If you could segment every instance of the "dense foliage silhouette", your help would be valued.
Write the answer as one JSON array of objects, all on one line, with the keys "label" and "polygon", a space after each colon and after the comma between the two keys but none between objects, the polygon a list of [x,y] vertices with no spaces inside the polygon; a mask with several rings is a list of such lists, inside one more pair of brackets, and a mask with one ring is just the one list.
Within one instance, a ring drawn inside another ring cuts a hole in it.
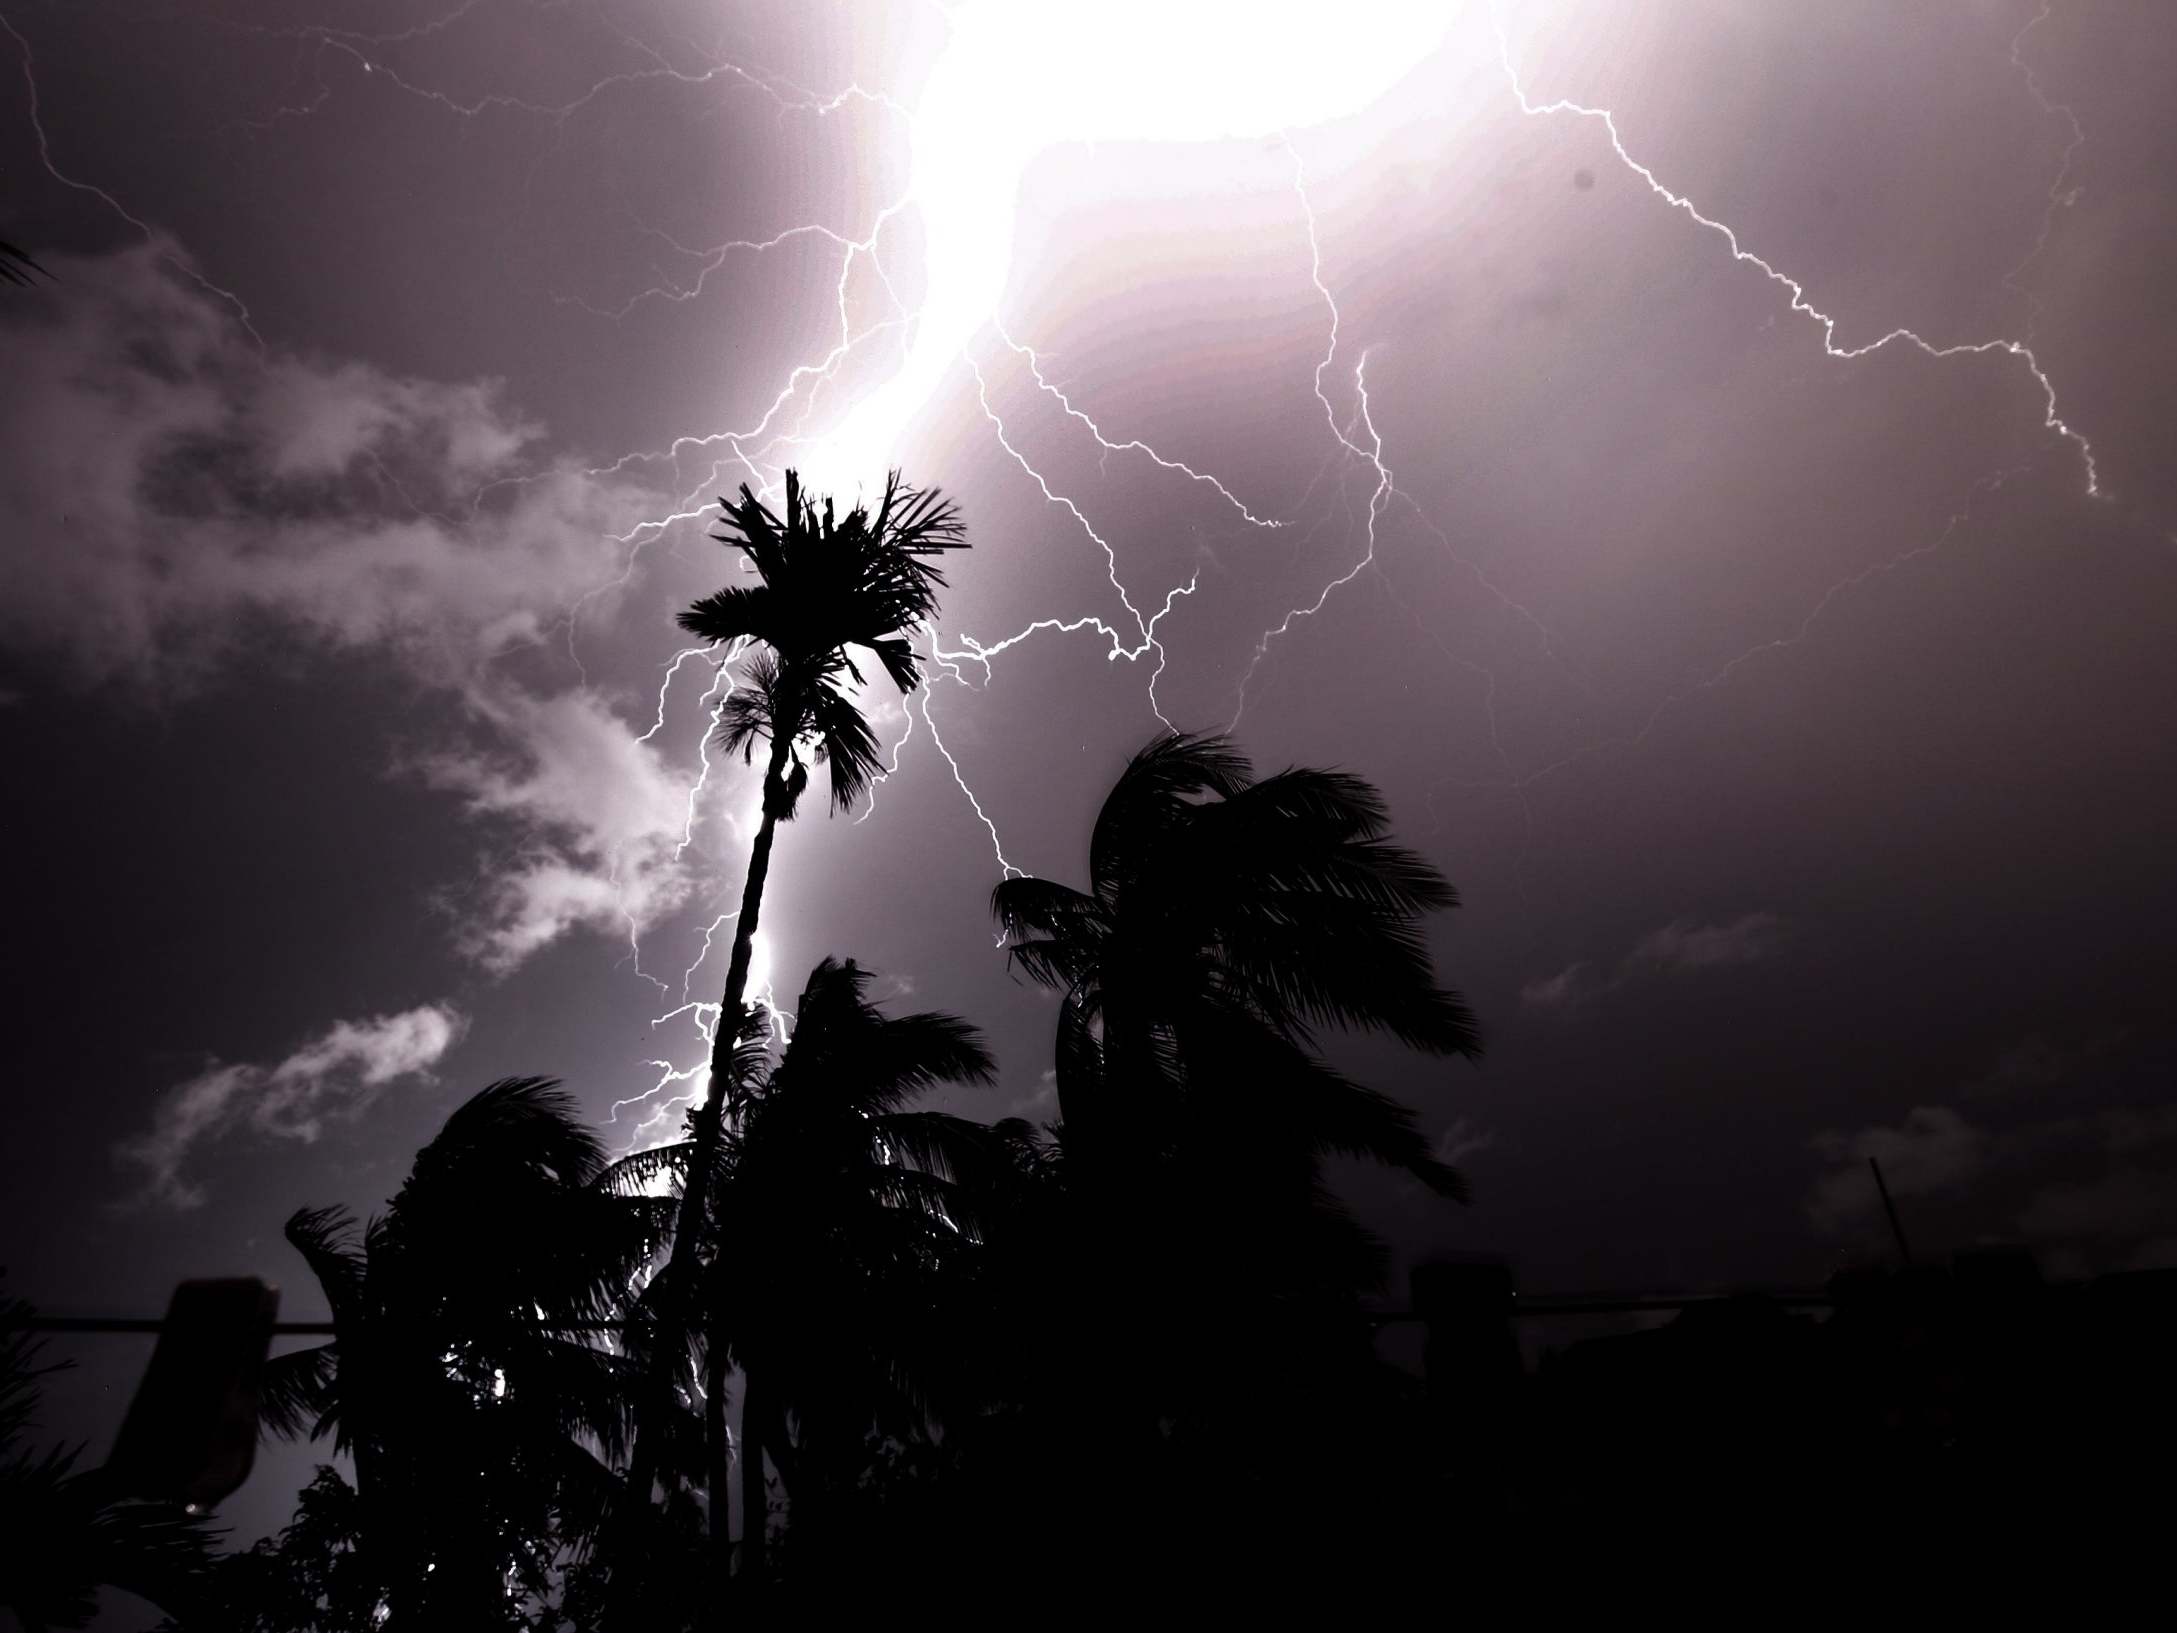
[{"label": "dense foliage silhouette", "polygon": [[[826,959],[813,972],[796,1005],[788,1041],[775,1067],[744,1047],[732,1081],[712,1188],[700,1293],[708,1391],[715,1405],[729,1369],[743,1380],[743,1571],[763,1574],[766,1457],[791,1493],[799,1525],[855,1481],[869,1433],[925,1439],[948,1389],[942,1326],[955,1261],[976,1245],[977,1178],[992,1160],[993,1134],[986,1126],[908,1103],[933,1085],[988,1083],[994,1066],[973,1028],[941,1012],[887,1016],[866,996],[871,976],[853,963]],[[659,1171],[681,1176],[696,1156],[692,1142],[627,1159],[617,1170],[623,1181]],[[713,1523],[723,1514],[725,1489],[713,1483]]]},{"label": "dense foliage silhouette", "polygon": [[[871,1573],[954,1570],[992,1596],[1028,1590],[1040,1574],[1094,1570],[1113,1589],[1192,1563],[1394,1523],[1389,1497],[1427,1479],[1400,1460],[1425,1443],[1413,1381],[1378,1361],[1358,1300],[1380,1280],[1382,1253],[1325,1184],[1324,1161],[1354,1155],[1396,1167],[1442,1198],[1464,1195],[1405,1107],[1334,1068],[1319,1033],[1374,1030],[1439,1056],[1478,1051],[1472,1017],[1431,975],[1423,920],[1455,899],[1440,875],[1386,838],[1382,801],[1356,777],[1302,769],[1259,779],[1223,739],[1167,735],[1129,762],[1093,826],[1089,891],[1015,878],[995,896],[1013,959],[1062,994],[1054,1049],[1059,1118],[986,1124],[921,1103],[932,1089],[989,1083],[996,1068],[974,1028],[945,1013],[887,1014],[869,971],[831,958],[815,967],[789,1017],[744,1004],[718,1029],[711,1092],[676,1142],[609,1161],[556,1086],[538,1078],[497,1082],[455,1111],[382,1216],[363,1228],[338,1209],[304,1210],[288,1227],[332,1307],[337,1336],[272,1362],[263,1399],[269,1432],[330,1437],[355,1476],[323,1469],[288,1531],[221,1565],[214,1602],[232,1627],[705,1627],[774,1593],[808,1605],[848,1597]],[[737,745],[774,732],[768,821],[787,816],[817,745],[782,692],[784,659],[727,729]],[[858,737],[841,724],[821,745],[853,790]],[[1335,1521],[1291,1497],[1296,1481],[1347,1491]],[[1307,1436],[1265,1432],[1311,1399]],[[795,492],[808,539],[839,538]],[[896,677],[913,678],[904,649],[879,645]],[[754,590],[723,592],[709,606],[748,609]],[[828,657],[814,665],[820,689],[847,673]],[[739,1460],[738,1542],[727,1485]],[[794,659],[807,642],[769,622]]]},{"label": "dense foliage silhouette", "polygon": [[[992,898],[1014,961],[1061,996],[1054,1054],[1062,1127],[1054,1132],[1063,1183],[1041,1213],[1044,1310],[1033,1322],[1043,1375],[1013,1387],[1065,1450],[1043,1464],[1071,1471],[1049,1502],[1086,1535],[1102,1515],[1139,1508],[1144,1484],[1191,1519],[1160,1534],[1186,1537],[1197,1563],[1286,1534],[1307,1508],[1292,1501],[1292,1483],[1312,1466],[1319,1481],[1354,1481],[1341,1416],[1393,1409],[1397,1386],[1373,1358],[1357,1299],[1380,1282],[1384,1253],[1324,1182],[1325,1158],[1354,1156],[1397,1167],[1443,1198],[1464,1198],[1462,1179],[1433,1153],[1409,1108],[1339,1072],[1321,1053],[1322,1030],[1380,1031],[1429,1054],[1475,1056],[1480,1038],[1466,1006],[1435,983],[1422,931],[1425,915],[1456,904],[1451,887],[1424,860],[1386,840],[1386,808],[1367,783],[1344,773],[1298,768],[1260,779],[1223,738],[1166,734],[1133,756],[1091,830],[1087,891],[1036,878],[1008,878]],[[1303,1448],[1264,1431],[1301,1398],[1320,1401]],[[1051,1552],[1050,1542],[1024,1535],[1016,1547]]]},{"label": "dense foliage silhouette", "polygon": [[360,1228],[342,1209],[302,1210],[288,1222],[287,1237],[311,1267],[334,1317],[332,1341],[275,1358],[264,1376],[264,1421],[273,1434],[330,1438],[353,1461],[360,1563],[389,1628],[527,1626],[563,1548],[580,1548],[597,1535],[611,1507],[629,1436],[634,1370],[629,1360],[598,1342],[593,1325],[618,1315],[637,1276],[662,1243],[670,1202],[626,1195],[606,1181],[606,1155],[563,1091],[544,1078],[496,1081],[456,1110],[424,1150],[385,1214]]},{"label": "dense foliage silhouette", "polygon": [[67,1365],[44,1360],[43,1345],[25,1326],[33,1312],[26,1303],[0,1293],[0,1608],[30,1633],[87,1627],[97,1610],[100,1587],[119,1587],[176,1614],[197,1609],[212,1558],[213,1535],[201,1520],[175,1505],[130,1501],[97,1467],[82,1467],[82,1447],[32,1445],[43,1380]]},{"label": "dense foliage silhouette", "polygon": [[42,1381],[68,1364],[44,1359],[44,1345],[26,1329],[31,1306],[0,1292],[0,1623],[10,1617],[31,1633],[88,1626],[98,1610],[98,1588],[117,1587],[175,1614],[197,1610],[213,1558],[213,1534],[197,1516],[167,1502],[134,1502],[98,1468],[83,1468],[82,1446],[32,1446]]}]

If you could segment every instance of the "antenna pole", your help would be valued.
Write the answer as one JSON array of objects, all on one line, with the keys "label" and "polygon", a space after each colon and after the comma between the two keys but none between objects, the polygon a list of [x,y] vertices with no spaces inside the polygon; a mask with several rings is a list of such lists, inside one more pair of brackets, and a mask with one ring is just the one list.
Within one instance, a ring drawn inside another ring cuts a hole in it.
[{"label": "antenna pole", "polygon": [[1868,1162],[1903,1263],[1907,1267],[1912,1266],[1912,1254],[1878,1161],[1869,1155]]}]

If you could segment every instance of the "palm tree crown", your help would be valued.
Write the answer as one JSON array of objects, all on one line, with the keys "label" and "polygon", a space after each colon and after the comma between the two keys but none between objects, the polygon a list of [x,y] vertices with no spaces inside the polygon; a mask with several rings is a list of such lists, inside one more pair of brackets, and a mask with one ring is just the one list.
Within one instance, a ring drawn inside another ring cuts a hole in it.
[{"label": "palm tree crown", "polygon": [[1421,924],[1423,914],[1457,905],[1454,890],[1423,858],[1386,840],[1387,810],[1373,787],[1348,773],[1296,768],[1259,780],[1227,740],[1171,733],[1134,756],[1103,805],[1092,831],[1088,892],[1030,876],[1001,882],[992,900],[1013,957],[1031,977],[1062,992],[1057,1085],[1075,1155],[1107,1163],[1123,1148],[1245,1139],[1264,1160],[1280,1147],[1314,1157],[1337,1151],[1396,1165],[1448,1197],[1464,1194],[1459,1176],[1434,1156],[1408,1108],[1339,1074],[1315,1053],[1317,1028],[1378,1029],[1423,1052],[1477,1056],[1480,1035],[1463,1001],[1435,983]]},{"label": "palm tree crown", "polygon": [[929,558],[967,544],[958,508],[934,491],[910,488],[892,471],[874,513],[858,503],[841,519],[829,497],[819,506],[789,470],[783,518],[742,486],[738,503],[723,500],[725,532],[713,537],[742,551],[760,583],[724,588],[695,602],[679,616],[682,629],[711,643],[754,641],[769,649],[752,666],[721,715],[721,738],[750,759],[757,740],[796,746],[789,777],[796,798],[809,773],[798,752],[802,746],[830,768],[833,800],[842,809],[852,805],[881,767],[877,746],[848,689],[864,683],[849,649],[869,650],[903,694],[920,684],[920,665],[905,632],[933,615],[944,575]]}]

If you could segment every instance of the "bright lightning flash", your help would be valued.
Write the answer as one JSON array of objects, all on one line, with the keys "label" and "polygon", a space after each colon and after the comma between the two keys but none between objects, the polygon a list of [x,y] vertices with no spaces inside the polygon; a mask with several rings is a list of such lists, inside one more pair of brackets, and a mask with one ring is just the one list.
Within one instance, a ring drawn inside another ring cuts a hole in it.
[{"label": "bright lightning flash", "polygon": [[[1334,458],[1369,484],[1355,547],[1320,585],[1261,634],[1239,684],[1234,725],[1272,645],[1378,562],[1379,526],[1397,500],[1477,584],[1535,631],[1552,662],[1557,643],[1540,620],[1453,552],[1448,538],[1396,484],[1368,391],[1368,351],[1348,354],[1296,132],[1365,110],[1441,51],[1459,8],[1433,0],[1105,0],[967,0],[944,9],[947,37],[913,109],[856,85],[825,95],[729,61],[676,62],[624,34],[649,65],[608,76],[555,107],[503,95],[457,100],[387,59],[465,19],[482,0],[464,0],[447,14],[397,33],[373,35],[321,27],[247,30],[297,41],[321,62],[316,96],[254,122],[261,130],[313,116],[335,92],[322,62],[344,64],[380,92],[419,98],[451,116],[543,119],[558,129],[583,108],[654,81],[735,88],[770,97],[782,117],[824,119],[856,104],[880,109],[903,126],[910,151],[908,186],[855,229],[808,221],[764,238],[693,247],[657,235],[699,268],[695,281],[646,290],[597,316],[617,319],[643,300],[689,301],[727,260],[813,239],[838,251],[835,336],[818,357],[794,367],[752,425],[683,435],[664,448],[630,453],[593,475],[644,465],[671,471],[681,499],[615,538],[626,550],[620,573],[568,610],[566,646],[578,669],[577,624],[587,603],[633,580],[643,549],[678,524],[703,518],[732,470],[767,490],[790,461],[820,490],[850,494],[892,463],[933,398],[964,370],[999,447],[1102,556],[1114,606],[1054,611],[999,639],[918,631],[936,682],[989,686],[997,657],[1036,634],[1095,632],[1112,662],[1155,654],[1146,689],[1153,713],[1167,656],[1159,626],[1199,587],[1196,577],[1138,597],[1125,582],[1117,549],[1079,502],[1052,484],[1002,419],[974,351],[1002,346],[1105,456],[1133,456],[1164,479],[1209,488],[1251,528],[1282,528],[1215,475],[1099,425],[1046,374],[1042,358],[1001,326],[1021,185],[1036,156],[1063,143],[1182,143],[1278,139],[1289,154],[1313,293],[1325,310],[1325,345],[1312,377]],[[2089,497],[2103,492],[2092,444],[2060,411],[2056,388],[2027,337],[1935,342],[1901,325],[1857,345],[1839,343],[1840,319],[1817,306],[1804,283],[1746,247],[1737,228],[1708,214],[1632,154],[1612,109],[1530,94],[1492,5],[1493,65],[1524,115],[1592,122],[1624,170],[1784,294],[1789,310],[1816,326],[1825,356],[1849,361],[1898,345],[1938,360],[1995,355],[2014,360],[2040,395],[2045,428],[2076,450]],[[1942,545],[1966,518],[1962,510],[1939,537],[1831,586],[1792,633],[1748,649],[1703,682],[1666,698],[1632,737],[1600,742],[1520,777],[1496,731],[1496,678],[1470,657],[1445,655],[1480,677],[1503,782],[1466,784],[1518,794],[1583,755],[1641,740],[1667,708],[1726,679],[1758,654],[1799,642],[1840,595]],[[708,736],[732,690],[739,649],[684,648],[666,665],[646,742],[665,731],[673,686],[695,658],[713,667],[699,706],[706,726],[675,860],[691,848],[712,769]],[[2003,280],[2011,287],[2049,243],[2085,130],[2071,106],[2051,100],[2023,51],[2050,11],[2047,0],[2011,41],[2011,58],[2035,104],[2070,130],[2032,252]],[[689,1020],[707,1050],[720,1013],[693,985],[735,915],[712,917],[678,988],[642,970],[635,918],[627,915],[636,969],[674,1003],[652,1025]],[[928,686],[909,701],[887,776],[921,724],[989,838],[1000,872],[1014,874],[996,826],[945,740]],[[656,1085],[612,1108],[645,1107],[633,1145],[671,1137],[670,1113],[699,1096],[707,1060],[685,1067],[659,1059]],[[39,159],[58,182],[92,195],[149,238],[154,231],[111,194],[58,168],[40,115],[30,43],[1,15],[0,28],[19,50]],[[885,262],[894,224],[912,213],[923,230],[923,298],[910,310]],[[821,403],[879,342],[897,350],[890,376],[825,421]],[[771,997],[769,947],[759,934],[751,982],[783,1038],[784,1021]],[[249,320],[238,296],[190,275]]]},{"label": "bright lightning flash", "polygon": [[[1326,311],[1325,347],[1313,371],[1313,389],[1335,448],[1371,480],[1357,548],[1349,562],[1262,632],[1240,678],[1231,726],[1240,724],[1251,683],[1276,642],[1378,562],[1379,526],[1398,491],[1369,398],[1366,350],[1341,363],[1341,319],[1301,153],[1289,134],[1366,108],[1443,44],[1451,14],[1440,3],[1343,3],[1330,27],[1319,3],[1230,0],[1175,8],[1155,0],[1109,0],[1093,7],[972,0],[952,11],[949,40],[906,124],[911,148],[910,185],[858,240],[818,227],[796,228],[765,244],[732,244],[702,253],[706,272],[721,256],[816,232],[842,247],[838,340],[822,359],[797,369],[750,430],[685,439],[668,452],[725,446],[742,466],[762,474],[784,446],[818,489],[849,491],[886,466],[946,380],[964,367],[999,447],[1102,556],[1116,608],[1048,614],[997,640],[921,632],[938,681],[990,685],[996,658],[1036,634],[1095,632],[1112,661],[1156,656],[1147,684],[1150,709],[1169,725],[1155,691],[1167,658],[1158,627],[1199,580],[1171,584],[1149,614],[1123,579],[1118,551],[1077,499],[1055,487],[1004,423],[972,349],[991,336],[1025,364],[1035,385],[1107,455],[1133,454],[1171,478],[1208,487],[1251,527],[1281,528],[1217,477],[1134,438],[1110,435],[1047,377],[1040,357],[1003,328],[1000,310],[1011,270],[1016,201],[1031,160],[1067,142],[1177,143],[1277,137],[1288,151],[1314,291]],[[1731,256],[1781,288],[1791,310],[1817,325],[1824,354],[1849,361],[1901,344],[1937,360],[2001,353],[2018,361],[2043,399],[2045,427],[2078,450],[2089,497],[2102,493],[2092,444],[2060,413],[2056,388],[2027,340],[1935,342],[1899,325],[1860,345],[1839,344],[1839,319],[1813,304],[1805,284],[1744,246],[1738,231],[1671,188],[1627,148],[1614,112],[1570,99],[1531,96],[1492,8],[1496,62],[1519,109],[1530,117],[1566,115],[1599,123],[1617,160],[1665,204],[1718,238]],[[1964,520],[1962,512],[1939,537],[1831,586],[1792,633],[1741,652],[1706,680],[1664,699],[1631,737],[1598,744],[1519,776],[1496,730],[1497,677],[1468,657],[1445,655],[1480,677],[1503,782],[1526,811],[1529,788],[1584,755],[1637,742],[1681,699],[1720,684],[1759,654],[1799,642],[1838,596],[1941,546]],[[890,330],[903,335],[897,369],[821,432],[809,432],[814,393],[864,341]],[[880,250],[885,224],[911,208],[923,224],[925,297],[912,313],[900,308]],[[948,745],[927,688],[909,706],[890,770],[897,770],[917,716],[989,840],[1000,872],[1014,875],[997,826]],[[2072,128],[2034,253],[2045,246],[2082,130],[2069,107],[2050,103],[2019,55],[2023,30],[2011,52],[2037,102]],[[895,307],[882,321],[855,328],[846,293],[858,257],[868,258]],[[1468,565],[1478,584],[1536,631],[1553,660],[1556,641],[1541,621]],[[668,1106],[686,1102],[700,1069],[659,1064],[665,1075],[645,1099],[677,1088]],[[717,1008],[688,1000],[689,967],[678,1014],[692,1011],[706,1039]],[[623,538],[634,543],[695,512],[689,506]],[[1342,407],[1330,382],[1342,365],[1351,383]],[[1414,506],[1416,519],[1450,551],[1449,538]],[[689,806],[709,774],[707,752]],[[695,964],[709,956],[714,920]],[[660,1127],[664,1104],[642,1126]]]}]

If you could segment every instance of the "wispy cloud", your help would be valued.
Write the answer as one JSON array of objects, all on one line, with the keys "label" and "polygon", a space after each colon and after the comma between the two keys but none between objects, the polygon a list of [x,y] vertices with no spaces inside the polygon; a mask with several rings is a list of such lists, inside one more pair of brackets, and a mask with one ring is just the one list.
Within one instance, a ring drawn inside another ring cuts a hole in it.
[{"label": "wispy cloud", "polygon": [[270,618],[334,648],[370,647],[429,685],[462,698],[475,731],[458,747],[398,753],[513,839],[490,853],[483,918],[458,932],[466,951],[500,974],[577,926],[620,936],[646,928],[684,899],[688,785],[603,694],[585,685],[549,696],[481,666],[487,656],[540,640],[574,603],[612,581],[629,548],[615,537],[671,510],[634,465],[594,470],[540,452],[545,435],[491,380],[435,381],[392,374],[360,362],[259,350],[220,303],[170,270],[183,249],[164,240],[105,256],[53,259],[54,288],[0,305],[10,382],[0,401],[0,545],[9,580],[0,604],[0,642],[82,682],[156,677],[155,696],[214,681],[255,622]]},{"label": "wispy cloud", "polygon": [[1823,1166],[1806,1203],[1808,1216],[1818,1228],[1835,1235],[1878,1235],[1882,1228],[1881,1204],[1866,1162],[1874,1157],[1893,1196],[1952,1200],[1970,1197],[1980,1218],[1974,1229],[1993,1229],[2031,1244],[2054,1274],[2081,1274],[2114,1267],[2177,1263],[2177,1108],[2126,1106],[1990,1127],[1945,1105],[1916,1107],[1898,1124],[1822,1133],[1811,1143]]},{"label": "wispy cloud", "polygon": [[1550,1008],[1569,1006],[1582,1000],[1594,987],[1586,961],[1576,961],[1554,975],[1528,982],[1519,990],[1522,1003],[1533,1007]]},{"label": "wispy cloud", "polygon": [[1874,1125],[1850,1132],[1828,1131],[1816,1136],[1812,1145],[1830,1167],[1818,1180],[1806,1208],[1816,1226],[1831,1233],[1877,1216],[1879,1200],[1868,1165],[1870,1157],[1881,1165],[1884,1181],[1894,1196],[1930,1195],[1954,1190],[1978,1176],[1985,1167],[1990,1147],[1989,1135],[1949,1107],[1914,1107],[1897,1126]]},{"label": "wispy cloud", "polygon": [[1719,924],[1701,924],[1682,919],[1649,934],[1628,955],[1620,974],[1635,968],[1688,971],[1747,964],[1766,958],[1779,943],[1783,922],[1774,914],[1756,911]]},{"label": "wispy cloud", "polygon": [[205,1192],[183,1175],[189,1159],[204,1144],[241,1130],[269,1139],[315,1142],[328,1121],[353,1117],[370,1104],[386,1086],[404,1078],[427,1076],[460,1035],[465,1023],[459,1013],[443,1005],[425,1005],[405,1012],[337,1023],[273,1065],[214,1063],[168,1092],[159,1104],[149,1130],[118,1145],[120,1159],[143,1173],[142,1199],[177,1208],[200,1206]]},{"label": "wispy cloud", "polygon": [[1750,912],[1724,922],[1702,923],[1684,917],[1646,934],[1605,973],[1582,959],[1551,975],[1530,980],[1520,990],[1521,1003],[1534,1008],[1569,1008],[1591,1000],[1641,978],[1710,971],[1759,962],[1773,955],[1783,943],[1786,926],[1781,918],[1770,912]]},{"label": "wispy cloud", "polygon": [[653,743],[641,740],[602,696],[586,688],[549,696],[469,694],[470,708],[491,733],[491,743],[476,750],[435,754],[422,765],[427,778],[462,795],[473,814],[510,823],[518,842],[491,866],[484,917],[463,932],[467,951],[501,974],[571,929],[583,925],[615,936],[644,930],[685,901],[691,883],[684,847],[699,811],[691,805],[690,777],[669,767]]},{"label": "wispy cloud", "polygon": [[655,510],[659,496],[628,471],[595,472],[538,454],[541,429],[514,409],[494,381],[439,382],[395,375],[361,363],[258,351],[220,304],[167,269],[183,250],[164,240],[98,257],[54,259],[55,286],[0,309],[10,388],[0,398],[0,514],[5,514],[9,594],[0,600],[0,641],[60,659],[81,676],[157,673],[167,686],[211,671],[257,616],[275,615],[339,645],[385,645],[433,679],[469,672],[484,632],[531,629],[613,574],[617,534]]},{"label": "wispy cloud", "polygon": [[1498,1139],[1493,1131],[1479,1130],[1464,1116],[1454,1119],[1432,1147],[1434,1156],[1444,1163],[1455,1165],[1467,1157],[1495,1146]]}]

